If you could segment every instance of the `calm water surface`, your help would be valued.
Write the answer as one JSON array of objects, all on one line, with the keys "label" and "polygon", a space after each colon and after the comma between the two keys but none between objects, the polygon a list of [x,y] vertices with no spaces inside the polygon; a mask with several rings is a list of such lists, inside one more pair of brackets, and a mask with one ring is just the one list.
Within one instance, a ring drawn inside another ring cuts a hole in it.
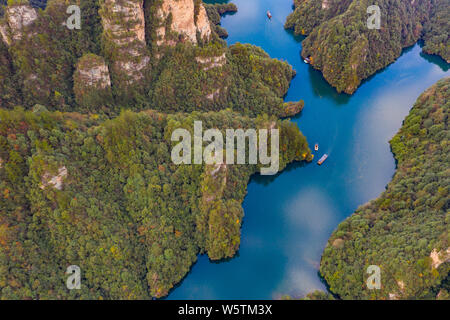
[{"label": "calm water surface", "polygon": [[[402,122],[420,93],[440,79],[449,75],[449,65],[439,58],[422,54],[419,45],[406,49],[397,61],[365,82],[353,96],[338,93],[323,80],[321,74],[302,62],[299,53],[301,49],[301,38],[295,37],[283,28],[286,17],[292,10],[292,0],[234,0],[240,12],[224,17],[222,24],[229,32],[228,43],[250,43],[261,47],[273,57],[288,61],[297,72],[287,96],[286,101],[305,100],[305,109],[301,115],[293,120],[307,137],[311,147],[318,142],[320,147],[316,160],[324,153],[331,155],[321,168],[315,163],[303,165],[293,164],[276,177],[254,177],[248,187],[248,194],[243,204],[245,214],[240,251],[232,260],[219,263],[210,262],[207,256],[200,256],[190,273],[178,287],[171,292],[168,299],[273,299],[285,294],[301,296],[315,289],[326,289],[317,274],[322,251],[332,231],[360,205],[379,196],[394,174],[395,164],[388,142],[401,126]],[[265,15],[268,9],[274,17],[269,21]]]}]

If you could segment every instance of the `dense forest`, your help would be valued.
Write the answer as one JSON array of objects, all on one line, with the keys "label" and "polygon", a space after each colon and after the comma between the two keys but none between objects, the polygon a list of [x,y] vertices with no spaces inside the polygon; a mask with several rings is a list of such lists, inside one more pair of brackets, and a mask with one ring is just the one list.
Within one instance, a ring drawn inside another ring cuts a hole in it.
[{"label": "dense forest", "polygon": [[[449,280],[450,264],[444,262],[450,260],[450,233],[449,192],[450,178],[448,165],[450,154],[448,119],[450,104],[450,78],[445,78],[427,90],[420,96],[398,132],[391,141],[391,147],[398,164],[396,173],[386,190],[379,198],[361,207],[350,217],[340,224],[329,240],[322,257],[320,271],[330,287],[331,291],[343,299],[449,299]],[[369,276],[366,272],[369,265],[378,265],[381,269],[381,290],[369,290],[365,284]]]},{"label": "dense forest", "polygon": [[[171,134],[175,129],[184,128],[192,132],[193,121],[202,120],[204,128],[276,128],[280,129],[280,170],[293,161],[311,161],[312,157],[306,140],[295,124],[278,118],[297,114],[303,107],[303,101],[284,103],[283,98],[295,73],[288,64],[271,58],[261,49],[250,45],[238,44],[228,47],[222,39],[227,34],[220,28],[220,15],[237,9],[234,5],[203,5],[199,0],[183,0],[183,5],[192,9],[191,15],[177,16],[177,10],[165,5],[173,0],[78,0],[81,11],[81,30],[67,28],[67,6],[65,0],[34,1],[31,5],[25,0],[10,0],[0,13],[0,297],[0,299],[146,299],[163,296],[186,275],[199,253],[207,254],[212,261],[232,257],[238,250],[244,213],[241,206],[250,176],[260,171],[260,165],[175,165],[171,159]],[[65,269],[70,265],[79,265],[82,271],[82,290],[67,290]],[[192,17],[186,30],[175,30],[173,20]],[[111,6],[122,10],[119,15]]]},{"label": "dense forest", "polygon": [[[340,92],[345,92],[351,94],[356,91],[362,80],[367,78],[388,65],[400,56],[403,48],[413,45],[421,38],[425,43],[423,50],[428,53],[439,55],[450,64],[450,45],[449,41],[450,23],[450,9],[448,0],[405,1],[401,0],[380,0],[373,2],[365,0],[360,1],[352,0],[295,0],[295,10],[287,19],[285,28],[293,29],[295,34],[307,36],[302,43],[302,57],[310,57],[312,67],[320,70],[327,81]],[[368,15],[367,8],[374,4],[379,6],[381,11],[381,29],[368,29],[367,24]]]},{"label": "dense forest", "polygon": [[[164,297],[188,272],[199,254],[207,254],[212,261],[234,256],[239,249],[241,227],[244,217],[242,205],[250,175],[260,173],[261,165],[176,165],[171,161],[172,132],[183,127],[192,133],[194,121],[202,120],[204,128],[280,128],[280,171],[293,161],[312,161],[307,141],[294,123],[279,119],[300,113],[304,101],[284,103],[283,99],[296,72],[287,63],[271,58],[260,48],[246,44],[225,45],[226,31],[220,25],[220,16],[238,10],[234,4],[204,4],[199,0],[76,0],[81,9],[81,30],[67,28],[66,0],[0,0],[0,299],[145,299]],[[420,96],[391,145],[399,166],[394,178],[380,198],[365,205],[341,224],[331,237],[322,257],[320,271],[336,297],[366,299],[438,298],[450,299],[449,259],[449,227],[448,116],[450,80],[444,79]],[[338,91],[354,92],[362,80],[395,60],[403,48],[424,39],[423,50],[450,60],[448,41],[449,11],[447,0],[402,1],[398,0],[378,0],[382,13],[382,29],[369,31],[366,26],[368,0],[295,0],[295,9],[285,26],[304,36],[302,56],[311,56],[311,62]],[[368,265],[379,265],[382,270],[382,290],[368,290],[364,285]],[[82,290],[68,290],[65,285],[68,265],[79,265],[82,271]],[[304,298],[310,300],[334,299],[330,293],[314,292]],[[173,1],[193,10],[182,15],[170,6]],[[186,30],[178,30],[176,20],[186,18]]]},{"label": "dense forest", "polygon": [[[305,139],[290,121],[278,121],[265,116],[250,119],[228,111],[203,114],[198,113],[166,115],[152,111],[137,113],[126,111],[116,118],[99,123],[95,117],[73,113],[48,112],[41,106],[32,111],[17,109],[13,111],[0,110],[0,179],[1,200],[0,233],[0,297],[9,299],[22,298],[44,299],[55,298],[132,299],[164,296],[189,270],[199,252],[207,253],[213,261],[233,256],[239,247],[241,225],[243,218],[242,203],[250,175],[258,171],[258,166],[238,165],[217,166],[209,165],[175,165],[171,160],[171,134],[174,129],[182,127],[192,131],[193,121],[201,120],[206,128],[267,128],[275,122],[280,130],[280,149],[285,150],[280,157],[280,169],[293,160],[311,160],[311,155]],[[82,291],[69,291],[64,287],[65,268],[74,263],[82,268]]]},{"label": "dense forest", "polygon": [[228,38],[228,33],[225,29],[220,26],[221,18],[224,14],[237,12],[237,6],[233,3],[226,3],[208,4],[204,4],[208,17],[211,22],[215,27],[215,32],[222,38]]}]

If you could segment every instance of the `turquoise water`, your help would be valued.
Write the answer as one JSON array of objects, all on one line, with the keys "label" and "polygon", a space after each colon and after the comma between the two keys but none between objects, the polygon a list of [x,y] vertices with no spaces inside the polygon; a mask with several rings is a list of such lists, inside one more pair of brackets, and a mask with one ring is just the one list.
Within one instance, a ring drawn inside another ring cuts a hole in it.
[{"label": "turquoise water", "polygon": [[[353,96],[338,93],[323,80],[321,74],[302,62],[300,58],[301,40],[282,28],[286,17],[292,10],[292,0],[234,0],[239,9],[238,13],[224,17],[222,24],[229,32],[228,43],[250,43],[261,47],[273,57],[288,61],[297,72],[287,96],[286,101],[305,100],[305,108],[302,114],[293,120],[307,137],[311,147],[318,142],[320,147],[316,160],[324,153],[330,154],[329,159],[320,168],[316,163],[304,164],[293,164],[276,177],[254,176],[248,186],[248,194],[243,204],[245,214],[240,251],[232,260],[218,263],[210,262],[206,256],[201,256],[181,284],[171,292],[168,299],[277,299],[283,294],[301,296],[315,289],[326,289],[317,274],[322,251],[332,231],[360,205],[379,196],[394,174],[395,162],[388,142],[401,126],[402,122],[420,93],[440,79],[449,74],[447,64],[437,57],[422,54],[419,45],[406,49],[397,61],[365,82]],[[265,15],[268,9],[274,17],[269,21]]]}]

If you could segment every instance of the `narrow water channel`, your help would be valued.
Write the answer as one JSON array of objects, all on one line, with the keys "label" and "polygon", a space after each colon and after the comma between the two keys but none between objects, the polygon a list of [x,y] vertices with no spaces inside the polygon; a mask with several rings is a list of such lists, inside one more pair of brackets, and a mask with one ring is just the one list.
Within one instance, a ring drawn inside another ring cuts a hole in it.
[{"label": "narrow water channel", "polygon": [[[323,166],[318,166],[315,162],[305,165],[293,164],[276,177],[254,177],[248,185],[248,194],[243,205],[245,213],[240,251],[238,255],[229,261],[217,263],[210,262],[206,256],[201,256],[181,284],[171,292],[168,299],[273,299],[285,294],[301,296],[315,289],[326,289],[317,274],[322,251],[332,231],[360,205],[379,196],[395,172],[395,163],[388,141],[396,133],[418,96],[427,88],[443,77],[449,75],[448,65],[440,58],[423,54],[419,45],[406,49],[397,61],[365,82],[353,96],[339,94],[323,80],[321,74],[304,63],[300,57],[301,39],[283,28],[286,17],[292,10],[292,0],[233,0],[239,9],[238,13],[225,16],[221,24],[229,33],[228,43],[250,43],[261,47],[274,58],[278,58],[289,62],[297,72],[286,98],[287,101],[305,100],[305,109],[299,117],[292,119],[306,136],[311,146],[318,142],[320,148],[316,155],[316,160],[324,153],[331,155]],[[268,21],[266,14],[268,9],[274,17]]]}]

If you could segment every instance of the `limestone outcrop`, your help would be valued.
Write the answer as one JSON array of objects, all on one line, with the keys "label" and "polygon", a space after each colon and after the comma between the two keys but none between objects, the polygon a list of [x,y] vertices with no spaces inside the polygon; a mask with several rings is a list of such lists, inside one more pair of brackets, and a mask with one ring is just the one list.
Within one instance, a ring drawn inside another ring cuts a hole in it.
[{"label": "limestone outcrop", "polygon": [[223,54],[219,56],[205,57],[196,57],[196,60],[199,64],[204,65],[203,70],[206,71],[210,69],[215,68],[221,67],[225,65],[227,61],[225,52]]},{"label": "limestone outcrop", "polygon": [[143,6],[143,0],[105,0],[102,5],[101,11],[102,23],[106,36],[119,46],[136,41],[143,43],[145,43],[145,26]]},{"label": "limestone outcrop", "polygon": [[109,102],[111,95],[111,83],[109,69],[104,59],[101,57],[94,54],[86,54],[78,61],[74,75],[74,91],[77,103],[84,106],[99,106]]},{"label": "limestone outcrop", "polygon": [[64,166],[58,169],[58,174],[54,176],[53,176],[48,172],[46,172],[42,178],[42,183],[40,187],[41,189],[45,189],[46,187],[50,186],[58,190],[62,190],[63,184],[63,180],[67,175],[67,168]]},{"label": "limestone outcrop", "polygon": [[433,268],[437,268],[442,264],[446,262],[450,261],[450,248],[445,249],[447,250],[441,250],[443,251],[439,252],[435,249],[431,252],[430,257],[432,261],[432,266]]},{"label": "limestone outcrop", "polygon": [[170,30],[184,37],[196,45],[198,42],[197,35],[204,40],[208,40],[211,35],[211,25],[204,6],[201,1],[189,0],[164,0],[157,14],[162,23],[157,32],[159,39],[156,44],[160,45],[165,44],[172,45],[176,42],[167,38],[167,32],[165,23],[170,15],[171,21],[170,26]]},{"label": "limestone outcrop", "polygon": [[37,18],[37,13],[35,9],[29,5],[25,4],[20,4],[18,5],[12,5],[5,8],[5,15],[4,19],[0,24],[0,35],[3,41],[9,46],[13,42],[18,41],[22,39],[24,33],[23,29],[28,26],[32,24]]},{"label": "limestone outcrop", "polygon": [[78,63],[75,75],[81,83],[89,87],[103,88],[110,87],[111,85],[108,66],[106,64],[103,58],[93,54],[89,54],[82,57]]},{"label": "limestone outcrop", "polygon": [[321,8],[324,9],[329,9],[330,5],[328,0],[323,0],[322,3]]},{"label": "limestone outcrop", "polygon": [[100,13],[105,37],[110,43],[108,50],[112,60],[112,72],[119,78],[125,82],[121,84],[131,84],[143,78],[145,70],[149,65],[150,59],[146,46],[145,39],[145,24],[143,4],[143,0],[104,0],[101,4],[101,8]]}]

